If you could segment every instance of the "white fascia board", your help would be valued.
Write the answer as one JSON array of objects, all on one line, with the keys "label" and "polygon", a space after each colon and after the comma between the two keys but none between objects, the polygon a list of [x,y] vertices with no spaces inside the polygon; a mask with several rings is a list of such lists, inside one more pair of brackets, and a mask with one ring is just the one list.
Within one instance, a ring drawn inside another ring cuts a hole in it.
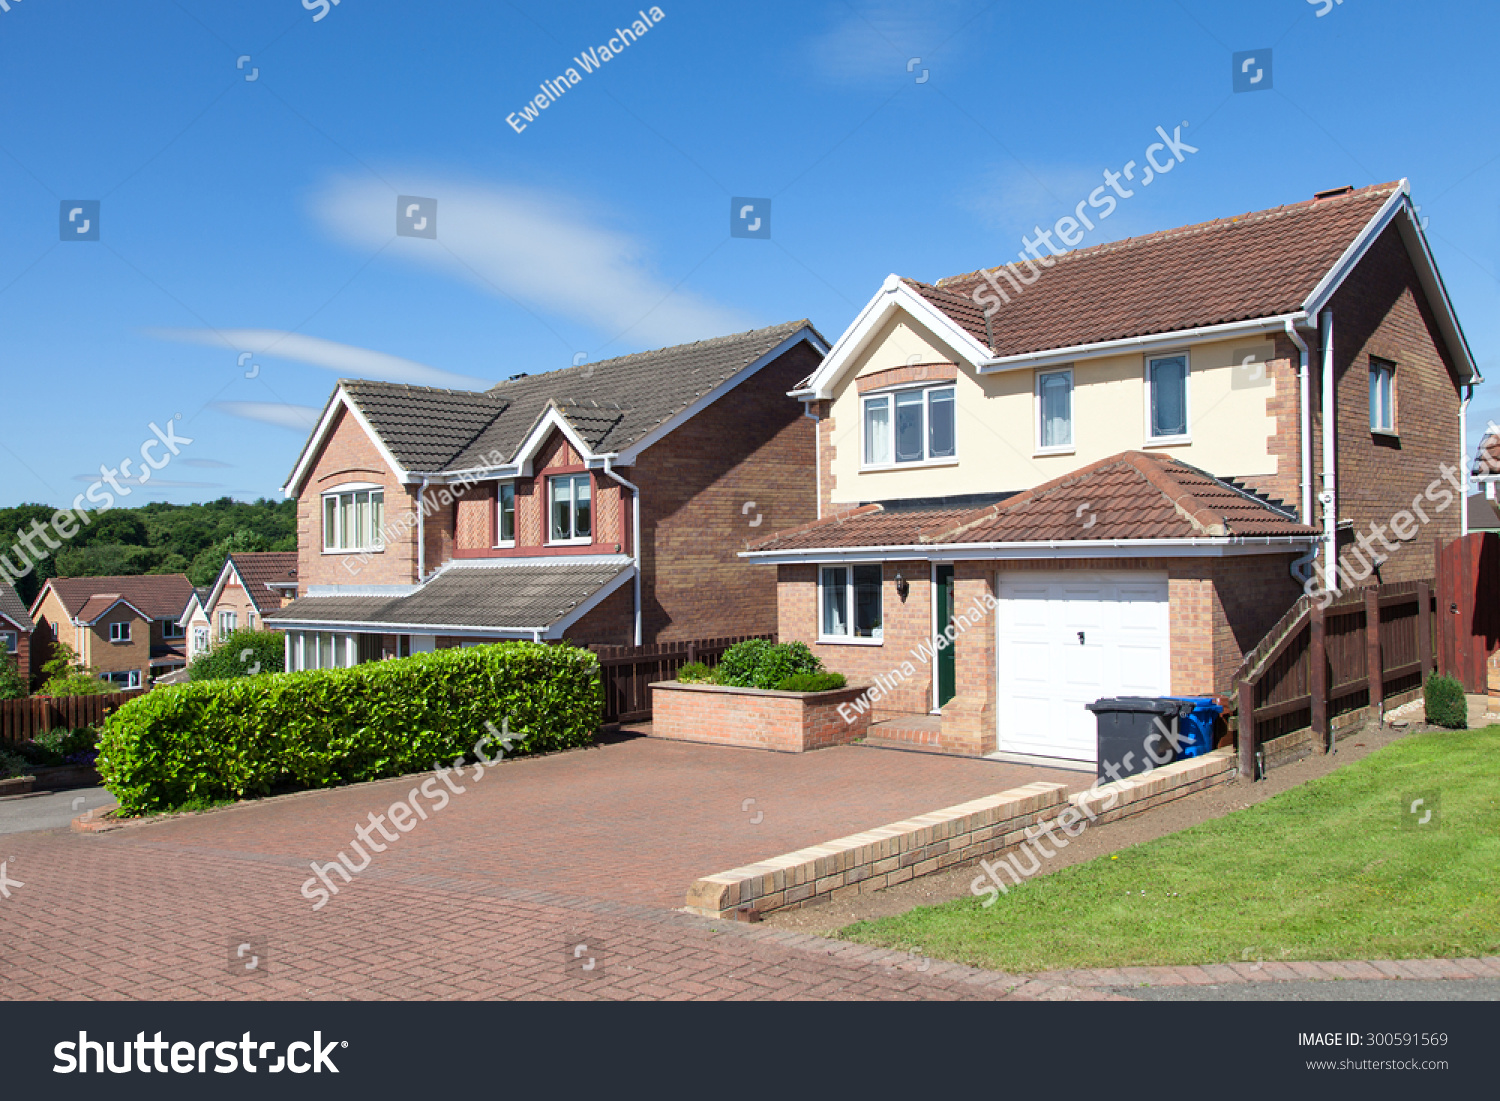
[{"label": "white fascia board", "polygon": [[810,326],[804,326],[734,374],[729,378],[650,431],[615,457],[615,466],[634,466],[640,454],[709,406],[720,399],[800,343],[806,341],[818,351],[826,355],[829,348]]},{"label": "white fascia board", "polygon": [[1286,321],[1301,323],[1307,319],[1303,312],[1289,314],[1108,341],[994,358],[986,361],[980,368],[980,373],[985,374],[1067,364],[1089,359],[1122,354],[1180,347],[1243,336],[1284,331]]},{"label": "white fascia board", "polygon": [[1315,318],[1355,267],[1368,249],[1395,217],[1409,198],[1409,182],[1403,178],[1398,188],[1366,224],[1331,268],[1309,294],[1302,307],[1307,316]]},{"label": "white fascia board", "polygon": [[92,626],[98,623],[118,606],[122,604],[128,607],[140,617],[149,623],[154,621],[152,617],[148,615],[126,599],[122,597],[115,601],[96,616],[93,620],[88,621],[74,620],[84,626]]},{"label": "white fascia board", "polygon": [[299,496],[314,459],[331,429],[338,411],[343,408],[354,418],[375,446],[390,469],[396,474],[398,481],[404,484],[411,480],[411,476],[395,458],[383,440],[340,384],[336,390],[302,452],[292,474],[282,488],[285,497],[291,498]]},{"label": "white fascia board", "polygon": [[562,433],[586,464],[595,456],[555,406],[549,405],[539,420],[536,426],[517,451],[507,469],[514,470],[516,476],[530,476],[532,472],[532,460],[554,428]]},{"label": "white fascia board", "polygon": [[1175,557],[1222,557],[1285,553],[1322,543],[1322,535],[1138,540],[1063,540],[1044,542],[1004,542],[983,544],[915,545],[881,547],[831,548],[781,552],[740,552],[738,556],[762,564],[806,564],[918,560],[938,562],[998,559],[1007,560],[1044,559]]},{"label": "white fascia board", "polygon": [[488,627],[402,623],[381,623],[369,621],[318,621],[308,620],[263,620],[266,627],[273,630],[328,631],[367,634],[396,634],[433,635],[438,634],[455,637],[512,637],[530,639],[547,629],[543,626],[531,627],[504,626]]},{"label": "white fascia board", "polygon": [[239,576],[231,557],[226,557],[226,561],[204,607],[205,614],[211,616],[211,610],[217,603],[232,572],[239,579],[240,585],[248,594],[248,589],[244,584],[243,578]]},{"label": "white fascia board", "polygon": [[3,613],[0,613],[0,621],[13,627],[21,634],[31,634],[34,630],[34,628],[27,629],[13,619]]},{"label": "white fascia board", "polygon": [[188,628],[196,613],[203,611],[203,606],[195,591],[189,601],[186,609],[182,615],[177,621],[178,625],[184,628]]},{"label": "white fascia board", "polygon": [[542,638],[561,639],[565,631],[586,615],[627,582],[633,579],[635,572],[632,562],[629,568],[623,570],[565,616],[543,630]]},{"label": "white fascia board", "polygon": [[949,317],[915,292],[897,275],[891,274],[830,351],[805,388],[789,392],[789,396],[805,400],[825,400],[834,397],[833,389],[843,371],[867,345],[875,333],[895,311],[903,310],[945,340],[972,366],[978,368],[992,358],[992,353]]},{"label": "white fascia board", "polygon": [[421,588],[430,585],[435,578],[450,571],[482,569],[500,569],[528,567],[609,566],[623,567],[632,564],[633,558],[627,555],[584,555],[580,554],[494,558],[490,559],[453,559],[431,575]]}]

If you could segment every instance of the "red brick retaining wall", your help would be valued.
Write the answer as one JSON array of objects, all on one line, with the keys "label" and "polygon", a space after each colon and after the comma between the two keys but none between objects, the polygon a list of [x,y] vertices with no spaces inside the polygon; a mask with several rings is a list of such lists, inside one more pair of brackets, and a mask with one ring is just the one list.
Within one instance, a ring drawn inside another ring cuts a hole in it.
[{"label": "red brick retaining wall", "polygon": [[869,723],[868,713],[856,715],[853,722],[846,722],[838,711],[839,704],[849,704],[866,690],[866,686],[852,686],[828,692],[803,693],[666,682],[652,684],[652,737],[791,752],[800,752],[849,743],[864,737]]}]

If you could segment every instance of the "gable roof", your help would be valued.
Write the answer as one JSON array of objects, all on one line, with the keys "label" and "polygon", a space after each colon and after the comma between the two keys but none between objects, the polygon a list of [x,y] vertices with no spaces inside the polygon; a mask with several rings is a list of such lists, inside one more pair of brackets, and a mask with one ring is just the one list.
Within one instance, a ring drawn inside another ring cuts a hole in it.
[{"label": "gable roof", "polygon": [[103,577],[53,578],[47,580],[32,607],[34,614],[49,589],[55,592],[70,618],[81,619],[86,608],[95,597],[108,596],[113,600],[124,599],[148,619],[177,619],[184,613],[194,589],[184,574]]},{"label": "gable roof", "polygon": [[828,344],[806,319],[775,326],[510,380],[483,392],[447,390],[371,381],[341,380],[284,490],[295,495],[338,408],[343,405],[368,429],[400,476],[451,475],[489,469],[519,465],[547,433],[538,431],[553,423],[585,450],[599,456],[644,448],[679,418],[720,395],[721,389],[772,361],[804,339],[824,353]]},{"label": "gable roof", "polygon": [[956,509],[940,498],[925,507],[899,502],[873,503],[848,513],[774,535],[745,553],[756,558],[808,551],[889,548],[931,548],[1003,544],[1082,544],[1086,556],[1089,544],[1168,540],[1177,541],[1310,540],[1321,533],[1296,521],[1293,511],[1232,482],[1160,454],[1132,451],[1106,458],[1029,490],[1011,494],[981,508]]},{"label": "gable roof", "polygon": [[893,276],[840,339],[821,367],[796,394],[803,397],[831,397],[831,385],[897,305],[936,331],[979,371],[1000,370],[1132,349],[1155,339],[1168,342],[1279,330],[1288,322],[1308,324],[1383,231],[1395,225],[1403,238],[1462,382],[1478,381],[1479,374],[1411,204],[1407,182],[1402,180],[1068,252],[1039,264],[1027,261],[951,276],[932,283]]},{"label": "gable roof", "polygon": [[1471,475],[1478,479],[1489,480],[1500,478],[1500,436],[1488,432],[1482,439],[1478,447],[1475,459],[1471,466]]},{"label": "gable roof", "polygon": [[216,604],[232,572],[238,576],[251,603],[262,617],[281,606],[282,589],[270,586],[295,586],[297,579],[298,552],[242,552],[229,555],[214,586],[202,605],[206,611]]},{"label": "gable roof", "polygon": [[120,594],[111,592],[92,595],[73,617],[86,625],[93,625],[118,606],[124,605],[141,618],[149,621],[151,617]]},{"label": "gable roof", "polygon": [[23,631],[28,633],[34,630],[35,626],[26,607],[15,590],[8,582],[0,581],[0,615]]}]

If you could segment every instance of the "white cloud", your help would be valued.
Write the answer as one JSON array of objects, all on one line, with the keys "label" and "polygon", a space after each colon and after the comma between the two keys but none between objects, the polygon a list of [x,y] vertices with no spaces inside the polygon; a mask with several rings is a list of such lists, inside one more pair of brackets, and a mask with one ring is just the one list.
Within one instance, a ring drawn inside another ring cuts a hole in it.
[{"label": "white cloud", "polygon": [[[844,5],[834,26],[805,43],[809,70],[837,83],[864,83],[898,80],[916,81],[924,69],[939,73],[945,65],[956,65],[958,53],[978,24],[968,22],[985,6],[978,0],[955,4],[953,0],[879,0]],[[907,76],[907,67],[913,58],[920,58]]]},{"label": "white cloud", "polygon": [[396,198],[376,180],[339,178],[324,186],[314,199],[314,213],[329,232],[351,245],[368,250],[389,245],[385,255],[430,267],[536,309],[595,328],[611,340],[618,338],[643,346],[670,345],[753,328],[754,319],[674,287],[647,263],[645,241],[602,224],[598,215],[561,196],[514,187],[480,186],[448,180],[402,180],[402,193],[436,198],[438,240],[396,236]]},{"label": "white cloud", "polygon": [[[215,488],[222,488],[224,483],[215,483],[175,480],[160,478],[154,475],[144,484],[136,477],[128,477],[118,478],[121,485],[127,489],[150,488],[192,488],[196,489]],[[74,481],[87,484],[97,483],[101,481],[99,474],[82,474],[74,476]]]},{"label": "white cloud", "polygon": [[[229,349],[237,355],[244,352],[301,362],[336,372],[342,377],[394,382],[441,388],[477,390],[488,389],[493,381],[448,372],[393,355],[292,332],[269,329],[152,329],[147,334],[160,339],[202,344]],[[252,368],[256,365],[248,359],[244,366]]]},{"label": "white cloud", "polygon": [[232,416],[291,429],[303,433],[310,432],[317,422],[322,410],[312,407],[282,403],[231,401],[211,402],[213,407]]}]

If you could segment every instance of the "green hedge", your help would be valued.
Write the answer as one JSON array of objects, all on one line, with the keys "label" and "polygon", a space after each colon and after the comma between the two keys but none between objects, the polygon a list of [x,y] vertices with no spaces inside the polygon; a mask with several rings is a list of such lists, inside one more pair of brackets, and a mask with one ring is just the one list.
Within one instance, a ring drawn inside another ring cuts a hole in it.
[{"label": "green hedge", "polygon": [[241,629],[230,633],[213,650],[198,657],[188,667],[189,681],[200,681],[239,678],[265,673],[284,672],[285,662],[284,657],[285,633],[278,631],[261,631]]},{"label": "green hedge", "polygon": [[[486,732],[487,721],[499,728],[508,719],[514,754],[589,745],[602,720],[602,697],[596,657],[573,646],[509,642],[440,652],[337,670],[322,670],[160,687],[122,706],[106,720],[98,764],[103,781],[129,816],[191,804],[265,794],[274,790],[323,787],[414,773],[469,753]],[[492,742],[485,752],[492,757],[502,751]]]},{"label": "green hedge", "polygon": [[847,679],[843,673],[797,673],[786,678],[775,687],[780,691],[801,692],[821,692],[844,688],[847,684]]},{"label": "green hedge", "polygon": [[726,686],[774,689],[791,675],[823,672],[822,663],[803,642],[774,644],[764,639],[751,639],[734,645],[726,651],[714,673],[714,683]]},{"label": "green hedge", "polygon": [[1425,715],[1428,723],[1451,729],[1466,729],[1468,724],[1466,695],[1462,684],[1456,677],[1433,673],[1428,679],[1424,688]]}]

